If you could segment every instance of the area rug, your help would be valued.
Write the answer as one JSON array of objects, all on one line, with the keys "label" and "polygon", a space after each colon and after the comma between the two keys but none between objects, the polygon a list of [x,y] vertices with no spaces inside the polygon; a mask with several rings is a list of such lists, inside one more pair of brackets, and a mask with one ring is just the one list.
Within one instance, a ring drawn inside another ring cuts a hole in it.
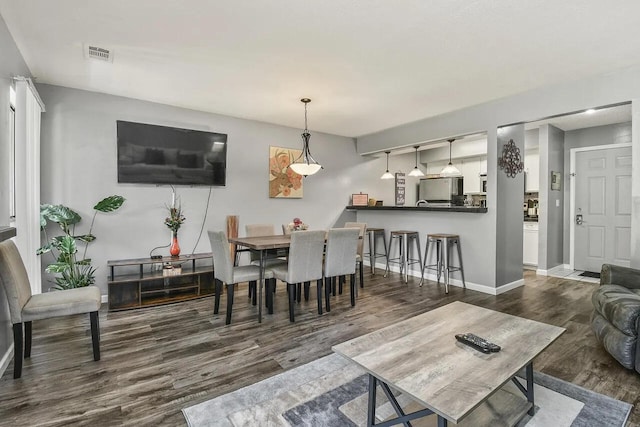
[{"label": "area rug", "polygon": [[595,278],[600,279],[600,272],[595,272],[585,271],[581,273],[578,275],[580,276],[592,278]]},{"label": "area rug", "polygon": [[[366,426],[367,392],[368,376],[358,367],[335,353],[238,390],[184,409],[183,413],[188,425],[192,427],[215,426],[309,426],[313,427],[338,426]],[[631,405],[585,389],[541,373],[534,372],[536,404],[536,414],[532,417],[528,416],[517,425],[529,427],[598,426],[620,427],[624,426],[631,410]],[[380,421],[395,414],[383,393],[379,391],[376,414]],[[432,416],[419,420],[419,425],[435,425],[436,418]],[[403,407],[411,403],[407,397],[400,394],[397,399]]]}]

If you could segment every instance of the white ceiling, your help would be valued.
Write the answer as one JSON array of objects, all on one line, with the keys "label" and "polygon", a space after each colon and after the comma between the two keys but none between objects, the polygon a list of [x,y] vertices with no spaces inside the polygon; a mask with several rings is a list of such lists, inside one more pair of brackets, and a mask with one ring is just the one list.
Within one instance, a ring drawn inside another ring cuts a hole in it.
[{"label": "white ceiling", "polygon": [[[142,99],[199,110],[302,128],[303,120],[302,96],[313,99],[309,107],[309,129],[340,135],[358,136],[543,86],[627,67],[640,62],[640,3],[636,0],[534,0],[524,1],[502,0],[271,0],[180,0],[0,0],[0,12],[37,82],[53,84]],[[113,64],[83,58],[83,45],[87,43],[114,50]]]}]

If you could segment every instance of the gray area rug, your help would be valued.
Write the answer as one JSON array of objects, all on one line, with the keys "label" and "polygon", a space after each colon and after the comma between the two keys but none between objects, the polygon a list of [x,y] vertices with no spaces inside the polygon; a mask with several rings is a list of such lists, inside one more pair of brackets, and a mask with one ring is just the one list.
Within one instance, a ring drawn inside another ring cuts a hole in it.
[{"label": "gray area rug", "polygon": [[[243,426],[361,426],[366,424],[368,378],[361,369],[337,354],[333,354],[235,391],[184,409],[183,413],[189,426],[193,427],[212,426],[236,427]],[[631,405],[585,389],[550,376],[536,372],[534,376],[536,401],[536,414],[532,417],[528,416],[517,425],[526,427],[599,426],[620,427],[624,426],[631,410]],[[380,421],[394,414],[393,410],[381,391],[378,396],[376,414]],[[402,406],[412,403],[406,396],[398,395],[398,400]]]}]

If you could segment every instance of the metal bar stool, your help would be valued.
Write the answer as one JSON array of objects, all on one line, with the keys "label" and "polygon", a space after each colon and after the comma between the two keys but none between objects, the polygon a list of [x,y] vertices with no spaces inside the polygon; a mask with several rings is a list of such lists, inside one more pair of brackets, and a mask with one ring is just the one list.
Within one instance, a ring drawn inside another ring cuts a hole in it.
[{"label": "metal bar stool", "polygon": [[[425,254],[423,270],[437,270],[437,283],[439,284],[440,277],[444,272],[445,293],[448,293],[449,277],[450,273],[456,271],[460,271],[463,285],[463,287],[466,287],[464,276],[463,264],[462,259],[459,235],[455,234],[428,234],[425,249]],[[457,249],[459,266],[454,266],[450,263],[451,258],[450,254],[451,248],[455,243]],[[436,264],[428,264],[429,248],[435,243],[436,259]]]},{"label": "metal bar stool", "polygon": [[[421,270],[421,278],[420,285],[422,285],[424,273],[419,239],[419,233],[415,231],[399,230],[390,232],[390,243],[389,250],[387,254],[387,264],[384,277],[387,277],[387,275],[390,270],[389,264],[393,262],[400,264],[400,273],[404,275],[404,279],[405,283],[408,283],[408,267],[412,264],[419,263]],[[399,256],[395,258],[391,258],[391,254],[393,250],[394,242],[398,242],[398,248]],[[410,244],[410,240],[414,242],[418,254],[418,258],[412,258],[411,253],[412,245]]]},{"label": "metal bar stool", "polygon": [[[375,228],[367,227],[366,231],[368,235],[369,252],[364,254],[364,255],[369,257],[370,265],[372,274],[375,275],[375,267],[376,259],[384,257],[386,260],[388,251],[387,246],[387,242],[385,234],[385,230],[382,228]],[[377,250],[377,240],[382,237],[382,241],[384,248],[384,253],[379,253]]]}]

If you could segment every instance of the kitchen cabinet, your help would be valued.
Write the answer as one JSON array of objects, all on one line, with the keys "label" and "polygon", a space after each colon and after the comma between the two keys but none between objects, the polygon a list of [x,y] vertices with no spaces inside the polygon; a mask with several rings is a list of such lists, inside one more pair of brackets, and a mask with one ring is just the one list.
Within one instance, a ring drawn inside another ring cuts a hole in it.
[{"label": "kitchen cabinet", "polygon": [[463,193],[476,193],[481,191],[480,180],[480,162],[479,158],[471,158],[461,161],[460,164],[459,169],[463,175],[464,179],[463,186]]},{"label": "kitchen cabinet", "polygon": [[539,152],[525,152],[524,160],[525,178],[525,192],[539,192],[539,170],[540,169],[539,162]]},{"label": "kitchen cabinet", "polygon": [[523,231],[523,264],[527,265],[536,266],[538,265],[538,222],[524,222]]}]

